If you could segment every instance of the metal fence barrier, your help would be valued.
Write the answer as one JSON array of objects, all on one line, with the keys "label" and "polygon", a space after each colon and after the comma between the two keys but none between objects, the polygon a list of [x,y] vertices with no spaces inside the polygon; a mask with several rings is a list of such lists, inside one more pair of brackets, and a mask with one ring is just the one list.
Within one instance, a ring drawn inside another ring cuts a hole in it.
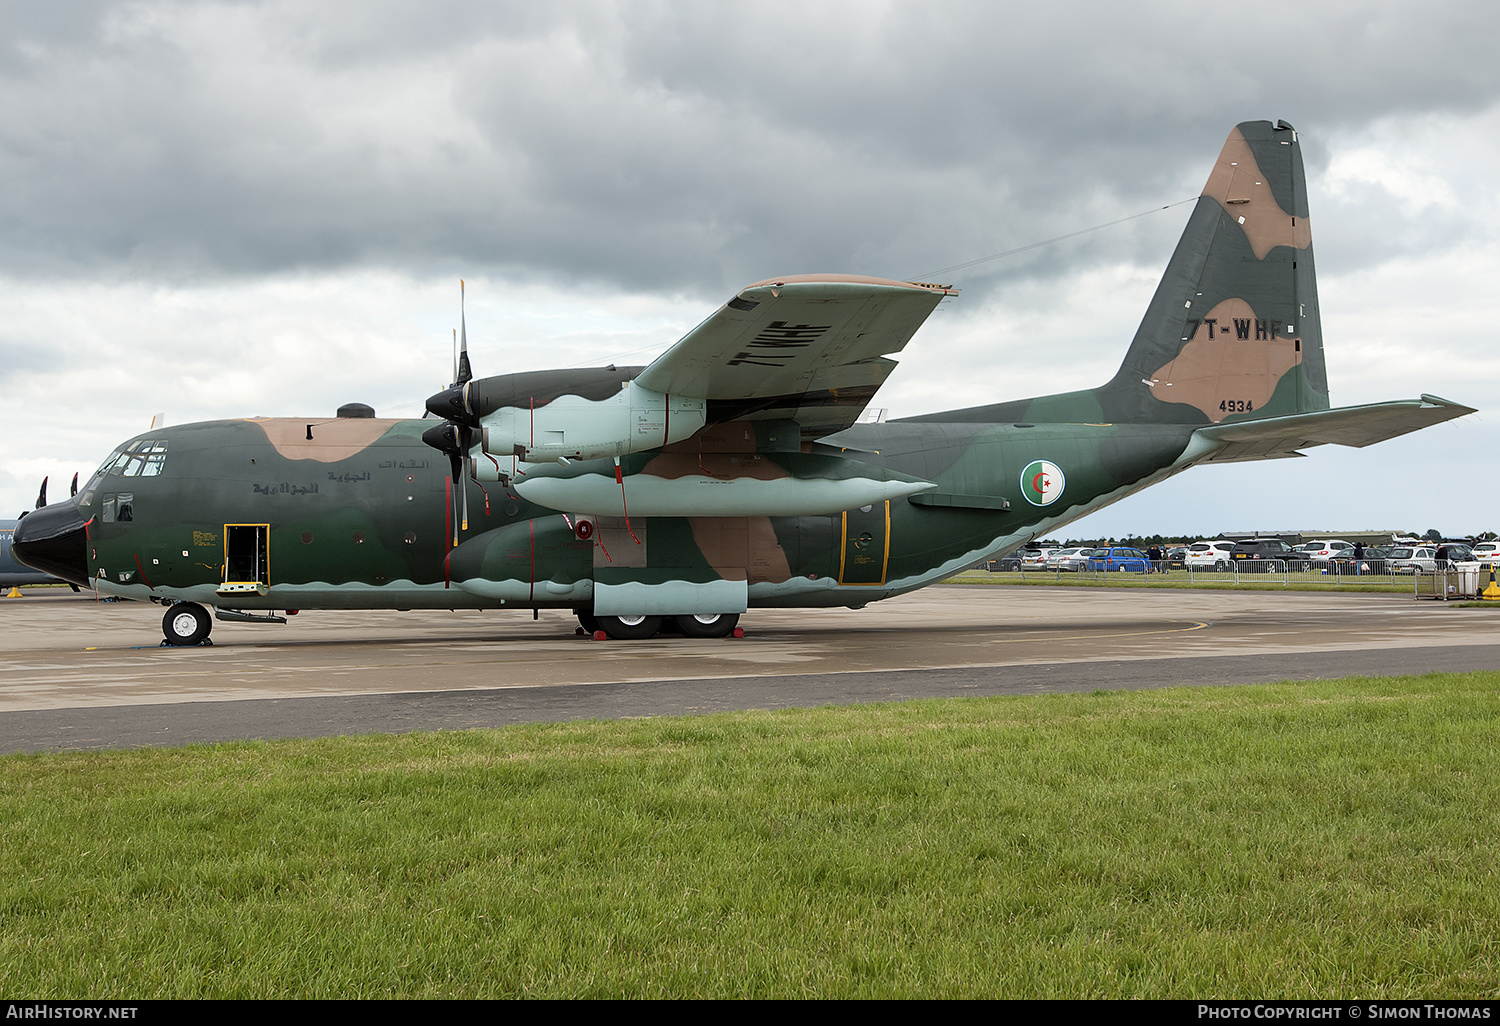
[{"label": "metal fence barrier", "polygon": [[1476,598],[1481,592],[1481,577],[1488,584],[1488,573],[1481,574],[1478,563],[1456,564],[1444,569],[1432,571],[1419,571],[1413,575],[1413,598],[1427,597],[1446,601]]},{"label": "metal fence barrier", "polygon": [[[1270,559],[1224,561],[1208,566],[1169,566],[1165,560],[1153,561],[1148,571],[1068,569],[1056,566],[1023,566],[1013,556],[990,561],[985,565],[989,573],[1015,577],[1019,580],[1088,581],[1102,583],[1105,579],[1142,578],[1149,574],[1160,574],[1168,578],[1183,577],[1193,583],[1236,585],[1243,583],[1317,583],[1356,587],[1362,585],[1391,586],[1421,577],[1422,573],[1394,573],[1385,560],[1368,560],[1360,563]],[[1457,578],[1460,571],[1478,579],[1478,570],[1461,571],[1449,570],[1457,595],[1473,595],[1481,585],[1464,590],[1468,577],[1461,583]]]}]

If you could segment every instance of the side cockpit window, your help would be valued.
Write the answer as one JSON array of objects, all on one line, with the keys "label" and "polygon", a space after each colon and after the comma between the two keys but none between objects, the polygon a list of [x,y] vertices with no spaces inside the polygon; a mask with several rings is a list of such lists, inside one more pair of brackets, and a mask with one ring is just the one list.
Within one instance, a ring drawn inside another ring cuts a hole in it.
[{"label": "side cockpit window", "polygon": [[105,523],[128,522],[133,521],[133,493],[121,493],[104,495],[101,504],[101,521]]}]

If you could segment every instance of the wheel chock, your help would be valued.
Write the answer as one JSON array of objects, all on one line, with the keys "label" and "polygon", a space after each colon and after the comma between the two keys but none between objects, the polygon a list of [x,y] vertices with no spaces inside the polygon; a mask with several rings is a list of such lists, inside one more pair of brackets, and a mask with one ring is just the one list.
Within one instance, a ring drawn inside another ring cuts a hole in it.
[{"label": "wheel chock", "polygon": [[587,631],[580,625],[580,626],[575,627],[574,635],[577,637],[588,637],[589,635]]},{"label": "wheel chock", "polygon": [[598,641],[604,641],[608,639],[608,636],[604,630],[596,630],[593,635],[593,640]]},{"label": "wheel chock", "polygon": [[732,637],[739,639],[743,639],[745,635],[744,629],[739,627],[735,627],[732,632]]},{"label": "wheel chock", "polygon": [[13,586],[6,596],[8,598],[21,598],[23,597],[22,593],[18,587]]}]

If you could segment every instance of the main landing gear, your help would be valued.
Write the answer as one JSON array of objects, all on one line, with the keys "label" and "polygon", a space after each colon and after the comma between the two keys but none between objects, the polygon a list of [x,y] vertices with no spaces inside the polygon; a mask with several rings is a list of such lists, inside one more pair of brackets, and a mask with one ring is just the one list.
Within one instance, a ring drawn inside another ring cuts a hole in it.
[{"label": "main landing gear", "polygon": [[575,610],[576,614],[583,629],[590,635],[602,630],[609,638],[616,640],[639,640],[649,638],[664,630],[674,630],[687,638],[706,639],[728,637],[738,624],[739,614],[691,614],[668,617],[653,615],[597,616],[587,610]]},{"label": "main landing gear", "polygon": [[191,646],[203,644],[212,644],[208,639],[212,626],[212,618],[204,607],[196,603],[178,602],[169,607],[163,618],[164,646]]}]

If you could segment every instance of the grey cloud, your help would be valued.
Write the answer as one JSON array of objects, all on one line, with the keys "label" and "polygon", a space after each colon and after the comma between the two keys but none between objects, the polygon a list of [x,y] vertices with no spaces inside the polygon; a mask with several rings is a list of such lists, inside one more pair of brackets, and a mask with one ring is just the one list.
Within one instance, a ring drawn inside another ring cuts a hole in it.
[{"label": "grey cloud", "polygon": [[[10,186],[0,198],[0,268],[12,274],[109,275],[173,281],[352,266],[484,269],[523,277],[714,294],[768,274],[841,269],[902,276],[1052,236],[1196,193],[1228,127],[1245,118],[1286,117],[1312,138],[1374,119],[1482,109],[1500,96],[1500,74],[1488,56],[1496,33],[1465,5],[1287,8],[1260,21],[1200,17],[1193,6],[1072,5],[1039,13],[988,5],[453,4],[94,4],[66,17],[24,12],[0,70],[0,172]],[[983,290],[1016,275],[1050,275],[1072,260],[1157,262],[1170,229],[1149,218],[1076,245],[968,273],[966,283]],[[1350,257],[1374,261],[1410,240],[1397,230],[1364,240]]]}]

